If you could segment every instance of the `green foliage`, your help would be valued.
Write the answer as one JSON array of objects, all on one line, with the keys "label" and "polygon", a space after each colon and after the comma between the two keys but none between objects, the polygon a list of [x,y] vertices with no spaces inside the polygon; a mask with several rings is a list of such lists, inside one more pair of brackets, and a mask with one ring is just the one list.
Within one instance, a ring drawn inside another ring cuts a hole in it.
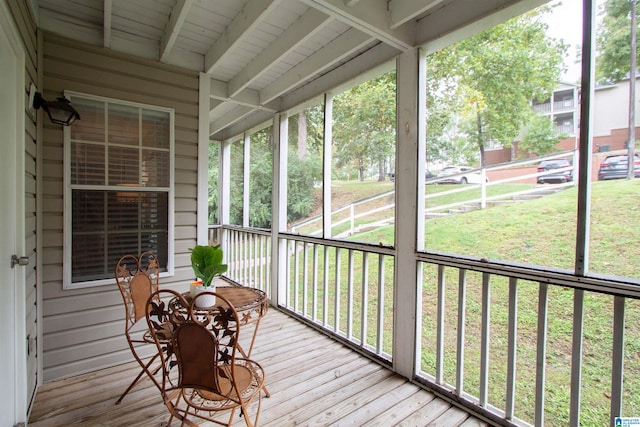
[{"label": "green foliage", "polygon": [[208,164],[208,224],[218,224],[218,194],[219,154],[220,146],[216,143],[209,143]]},{"label": "green foliage", "polygon": [[[272,220],[273,160],[271,142],[271,129],[268,128],[251,135],[249,197],[249,226],[259,228],[270,228]],[[288,221],[294,221],[309,215],[315,205],[314,194],[314,183],[321,179],[321,159],[318,154],[309,155],[304,159],[299,159],[293,147],[289,154],[288,203]],[[230,224],[242,224],[243,210],[244,156],[244,145],[243,141],[232,142],[231,165],[231,173]],[[209,154],[209,220],[211,224],[217,223],[218,198],[218,146],[211,146]]]},{"label": "green foliage", "polygon": [[[365,177],[365,171],[373,165],[385,165],[387,159],[394,155],[396,118],[395,112],[396,100],[396,78],[395,70],[374,79],[366,82],[356,87],[335,97],[334,102],[333,114],[334,122],[333,126],[334,160],[338,168],[355,168],[358,172],[361,182]],[[379,169],[379,180],[385,180],[385,166]]]},{"label": "green foliage", "polygon": [[427,86],[432,92],[427,94],[428,105],[427,146],[428,154],[434,156],[434,148],[448,143],[453,145],[459,143],[459,139],[451,138],[451,133],[456,133],[475,143],[483,163],[484,148],[491,142],[499,143],[509,148],[530,115],[530,99],[545,99],[553,91],[562,71],[561,65],[567,46],[546,35],[547,25],[540,18],[549,8],[543,7],[515,18],[427,57]]},{"label": "green foliage", "polygon": [[299,159],[295,153],[290,153],[288,159],[288,192],[287,197],[288,201],[287,212],[287,220],[290,222],[295,221],[308,216],[315,206],[315,202],[313,190],[314,183],[321,175],[321,159],[317,156],[310,156],[305,159]]},{"label": "green foliage", "polygon": [[539,156],[556,151],[555,148],[559,141],[566,136],[556,134],[554,128],[553,123],[549,117],[533,114],[531,116],[524,136],[518,147],[520,153],[527,154],[532,154]]},{"label": "green foliage", "polygon": [[209,287],[214,277],[218,275],[226,272],[228,268],[227,264],[222,264],[223,256],[223,251],[219,245],[213,246],[197,245],[193,248],[190,247],[192,268],[196,277],[201,279],[204,287]]},{"label": "green foliage", "polygon": [[272,207],[273,173],[273,159],[271,137],[271,127],[251,135],[250,160],[249,207],[249,225],[253,227],[262,228],[270,228],[272,219],[271,211]]},{"label": "green foliage", "polygon": [[245,165],[244,152],[244,140],[242,139],[231,143],[230,164],[230,199],[229,224],[241,225],[243,223],[244,181],[244,169]]},{"label": "green foliage", "polygon": [[[596,77],[599,82],[618,81],[628,76],[630,69],[631,24],[630,7],[630,2],[627,0],[606,0],[603,7],[602,13],[603,17],[598,30],[596,43],[598,55],[596,62]],[[640,58],[640,52],[638,52],[636,58]]]}]

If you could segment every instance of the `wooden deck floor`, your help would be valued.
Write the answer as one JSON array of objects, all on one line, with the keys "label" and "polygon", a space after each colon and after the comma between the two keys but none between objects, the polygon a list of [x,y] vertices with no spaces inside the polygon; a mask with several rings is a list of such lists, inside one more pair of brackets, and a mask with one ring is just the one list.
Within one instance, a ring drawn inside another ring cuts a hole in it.
[{"label": "wooden deck floor", "polygon": [[[263,398],[259,422],[260,426],[415,426],[470,427],[487,425],[457,408],[322,334],[272,308],[262,322],[252,357],[264,366],[271,398]],[[136,362],[46,384],[39,388],[29,422],[32,427],[77,425],[82,426],[167,426],[168,414],[158,392],[149,380],[142,381],[117,407],[114,402],[140,369]],[[244,425],[242,419],[238,418],[234,425]],[[180,424],[175,419],[172,425]]]}]

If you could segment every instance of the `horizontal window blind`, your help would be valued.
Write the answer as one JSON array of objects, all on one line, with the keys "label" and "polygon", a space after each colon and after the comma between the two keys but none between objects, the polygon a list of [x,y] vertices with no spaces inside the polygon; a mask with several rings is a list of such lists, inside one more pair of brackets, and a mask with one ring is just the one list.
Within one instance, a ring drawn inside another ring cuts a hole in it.
[{"label": "horizontal window blind", "polygon": [[83,119],[71,125],[69,141],[70,149],[70,191],[66,194],[71,197],[71,261],[71,283],[89,282],[113,277],[115,264],[122,255],[129,254],[137,255],[146,251],[153,251],[160,261],[162,270],[166,272],[169,255],[171,174],[172,162],[172,114],[168,111],[158,110],[148,107],[74,96],[72,101]]}]

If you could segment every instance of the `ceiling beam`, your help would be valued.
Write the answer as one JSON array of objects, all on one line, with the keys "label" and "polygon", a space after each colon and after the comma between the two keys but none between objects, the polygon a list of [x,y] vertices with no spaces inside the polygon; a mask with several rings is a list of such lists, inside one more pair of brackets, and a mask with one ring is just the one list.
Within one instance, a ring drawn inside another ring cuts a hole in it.
[{"label": "ceiling beam", "polygon": [[106,49],[111,47],[111,38],[112,16],[112,0],[104,0],[103,13],[103,45]]},{"label": "ceiling beam", "polygon": [[418,22],[416,44],[425,48],[427,53],[432,53],[449,45],[472,36],[478,33],[522,14],[547,2],[547,0],[531,0],[527,1],[515,0],[497,0],[487,1],[465,0],[458,0],[454,2],[449,2],[441,5]]},{"label": "ceiling beam", "polygon": [[[277,111],[285,111],[309,101],[327,92],[347,90],[347,88],[372,78],[393,69],[393,58],[398,55],[399,51],[385,44],[380,43],[360,55],[355,59],[343,64],[300,88],[282,97]],[[273,114],[265,111],[259,111],[245,117],[240,121],[236,121],[228,127],[219,129],[218,133],[210,135],[217,140],[226,140],[273,119]]]},{"label": "ceiling beam", "polygon": [[350,29],[332,41],[298,64],[269,85],[260,92],[260,102],[264,104],[273,100],[277,97],[296,87],[300,86],[315,76],[319,75],[324,71],[332,68],[346,57],[358,50],[363,48],[372,41],[370,36],[354,29]]},{"label": "ceiling beam", "polygon": [[160,62],[166,62],[168,55],[173,47],[191,7],[193,0],[178,0],[175,6],[172,10],[170,17],[162,37],[160,45]]},{"label": "ceiling beam", "polygon": [[255,110],[251,108],[242,106],[238,106],[210,123],[209,131],[209,135],[211,136],[226,128],[242,121],[246,117],[254,114]]},{"label": "ceiling beam", "polygon": [[431,0],[423,1],[414,0],[410,1],[404,1],[400,2],[394,1],[389,1],[389,9],[391,20],[390,28],[394,29],[414,19],[443,2],[445,0]]},{"label": "ceiling beam", "polygon": [[332,16],[348,25],[368,34],[384,43],[402,51],[412,48],[414,46],[415,34],[415,23],[408,23],[392,29],[390,15],[387,9],[387,0],[371,0],[364,2],[351,2],[347,6],[343,0],[300,0],[304,3],[308,5]]},{"label": "ceiling beam", "polygon": [[303,86],[288,93],[281,98],[280,111],[285,111],[327,92],[331,92],[337,94],[377,77],[395,68],[394,58],[401,52],[394,48],[382,43],[377,44],[361,54],[356,58],[347,62],[315,79]]},{"label": "ceiling beam", "polygon": [[272,105],[264,105],[260,103],[259,92],[255,90],[246,89],[233,97],[229,96],[228,84],[225,82],[211,78],[210,89],[210,98],[214,100],[222,101],[248,107],[259,110],[274,112],[278,110]]},{"label": "ceiling beam", "polygon": [[263,73],[266,71],[282,58],[307,40],[324,25],[334,19],[327,15],[314,9],[311,9],[297,20],[272,43],[255,58],[229,82],[229,96],[233,97],[248,86]]},{"label": "ceiling beam", "polygon": [[280,0],[249,0],[242,10],[227,27],[225,31],[218,39],[205,55],[204,70],[207,73],[212,73],[217,66],[232,54],[233,50],[244,38],[254,28],[270,13],[276,8]]}]

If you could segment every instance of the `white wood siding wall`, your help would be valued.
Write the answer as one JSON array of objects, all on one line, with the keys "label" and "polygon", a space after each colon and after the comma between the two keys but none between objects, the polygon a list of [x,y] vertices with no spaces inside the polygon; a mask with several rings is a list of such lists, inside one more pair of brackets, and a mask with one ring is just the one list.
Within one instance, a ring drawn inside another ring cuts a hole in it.
[{"label": "white wood siding wall", "polygon": [[[175,109],[175,277],[161,279],[161,286],[182,289],[193,276],[188,249],[196,244],[198,92],[198,73],[192,72],[82,44],[48,33],[44,33],[44,98],[53,98],[68,90],[128,101],[160,106]],[[43,298],[44,382],[133,360],[124,337],[124,310],[121,297],[114,280],[112,285],[74,290],[62,290],[63,264],[63,129],[46,121],[44,127],[42,230],[43,276],[42,280]]]},{"label": "white wood siding wall", "polygon": [[25,1],[9,0],[7,4],[20,34],[25,52],[25,86],[24,90],[25,102],[25,153],[24,157],[25,165],[25,227],[24,231],[26,253],[17,255],[29,256],[30,262],[26,268],[25,313],[26,336],[24,338],[25,345],[29,345],[29,350],[27,354],[27,388],[30,407],[38,381],[37,337],[38,333],[37,312],[38,307],[37,298],[36,247],[37,243],[36,188],[36,160],[37,156],[35,115],[29,109],[28,101],[31,84],[37,81],[37,46],[35,21]]}]

